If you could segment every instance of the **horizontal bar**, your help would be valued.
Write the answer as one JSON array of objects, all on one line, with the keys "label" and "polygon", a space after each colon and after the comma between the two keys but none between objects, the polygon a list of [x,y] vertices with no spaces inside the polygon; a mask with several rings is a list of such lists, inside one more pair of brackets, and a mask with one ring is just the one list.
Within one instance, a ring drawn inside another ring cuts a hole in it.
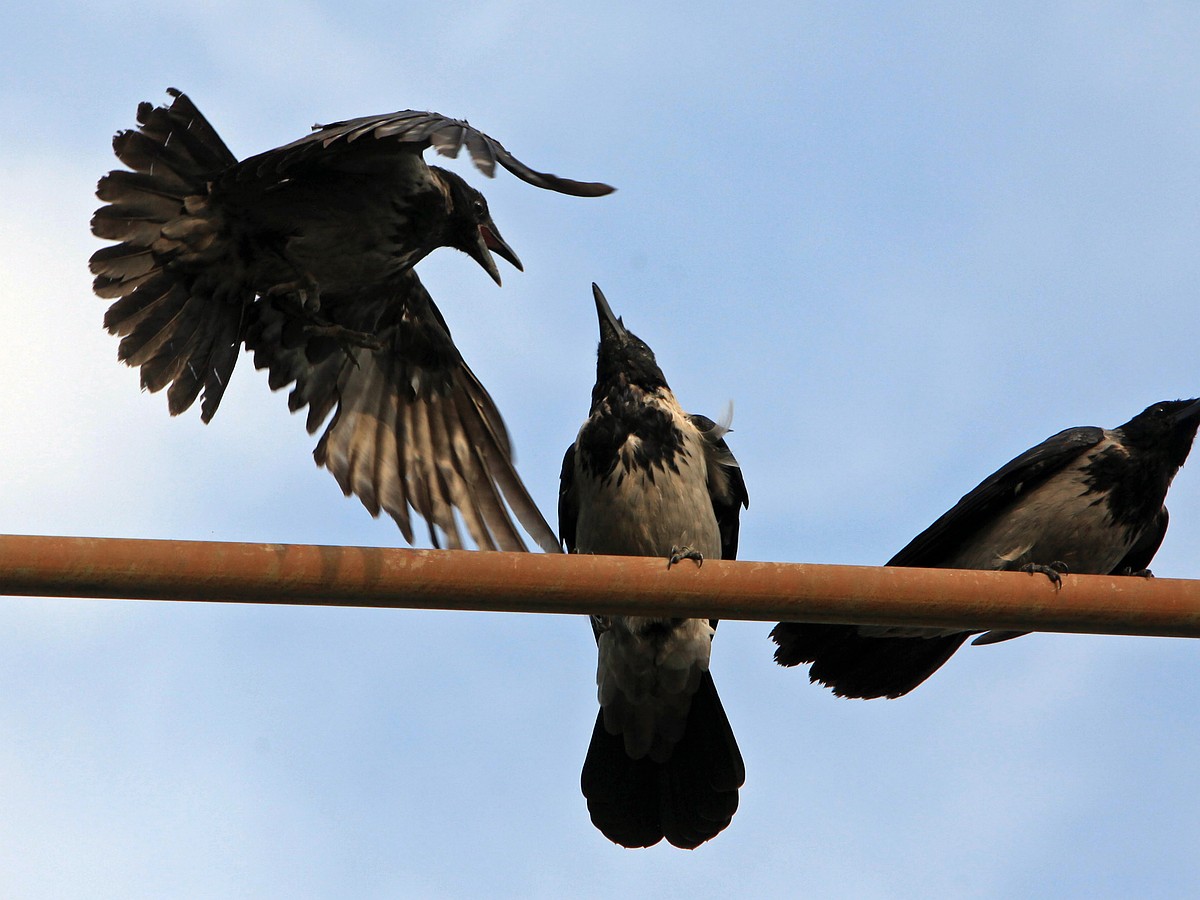
[{"label": "horizontal bar", "polygon": [[1067,575],[1057,590],[1045,576],[1020,573],[707,560],[699,567],[689,560],[668,569],[664,559],[299,545],[0,535],[0,595],[104,598],[551,613],[585,613],[931,626],[971,630],[998,629],[1200,637],[1200,581]]}]

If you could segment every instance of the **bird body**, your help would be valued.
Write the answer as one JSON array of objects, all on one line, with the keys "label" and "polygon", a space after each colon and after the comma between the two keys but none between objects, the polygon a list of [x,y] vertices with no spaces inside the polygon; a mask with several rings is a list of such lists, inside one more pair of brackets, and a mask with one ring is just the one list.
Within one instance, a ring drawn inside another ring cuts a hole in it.
[{"label": "bird body", "polygon": [[[1058,569],[1079,574],[1144,574],[1163,539],[1169,519],[1164,500],[1172,479],[1186,459],[1200,421],[1200,401],[1160,401],[1115,430],[1081,427],[1064,430],[1014,459],[976,487],[886,563],[895,566],[1053,572]],[[898,697],[918,686],[948,659],[971,633],[946,629],[780,622],[772,632],[778,662],[786,666],[811,663],[810,679],[831,687],[840,697]],[[1018,636],[1020,632],[989,632],[974,643],[992,643]]]},{"label": "bird body", "polygon": [[245,277],[257,295],[286,293],[289,285],[305,279],[327,294],[352,294],[364,285],[387,283],[448,241],[447,224],[454,211],[446,185],[448,173],[425,165],[419,154],[376,152],[364,158],[351,157],[301,177],[288,177],[266,184],[219,180],[213,186],[208,202],[219,211],[231,244],[264,249],[248,259]]},{"label": "bird body", "polygon": [[[704,433],[681,410],[667,388],[653,394],[626,384],[616,397],[606,397],[582,428],[576,442],[574,479],[578,512],[575,521],[575,552],[667,558],[678,548],[686,546],[706,557],[721,558],[720,536],[709,493]],[[627,752],[636,759],[651,754],[662,763],[682,733],[691,698],[708,666],[714,628],[707,621],[635,617],[601,619],[598,671],[599,697],[609,731],[624,735]],[[671,433],[671,443],[654,442],[653,433]],[[613,436],[626,435],[614,451]]]},{"label": "bird body", "polygon": [[[579,495],[579,513],[576,526],[576,543],[594,554],[669,557],[673,547],[688,546],[711,558],[721,558],[721,541],[708,487],[707,437],[681,409],[668,388],[655,395],[629,385],[626,398],[605,400],[579,432],[577,440],[576,489]],[[671,443],[664,445],[655,435],[671,434]]]},{"label": "bird body", "polygon": [[[597,685],[600,709],[581,779],[594,824],[612,840],[625,846],[650,846],[665,837],[676,846],[692,848],[718,834],[731,821],[744,777],[744,764],[710,675],[709,661],[716,620],[592,616],[598,647]],[[599,289],[593,286],[602,333],[590,415],[564,457],[560,494],[560,533],[569,552],[672,558],[683,551],[698,557],[734,558],[736,552],[739,508],[749,503],[741,473],[722,436],[726,430],[704,417],[683,413],[648,348],[614,316]]]},{"label": "bird body", "polygon": [[509,439],[493,401],[459,355],[443,317],[412,268],[439,246],[465,251],[499,283],[494,253],[521,269],[520,261],[501,236],[481,194],[452,172],[425,163],[422,153],[431,146],[452,157],[465,145],[479,168],[491,176],[497,162],[535,186],[584,197],[611,192],[607,185],[571,181],[529,169],[493,139],[463,122],[428,112],[406,111],[333,123],[289,144],[239,161],[188,97],[172,88],[169,106],[138,105],[138,128],[117,133],[112,145],[126,167],[102,177],[96,194],[105,202],[91,221],[96,236],[120,242],[95,252],[91,260],[96,294],[112,300],[104,326],[122,338],[117,356],[140,370],[143,389],[167,389],[169,412],[180,414],[201,397],[201,418],[208,422],[218,407],[244,342],[276,389],[294,384],[288,403],[294,411],[308,405],[308,431],[334,415],[314,454],[347,492],[356,494],[374,515],[386,509],[412,542],[411,511],[428,521],[433,544],[460,547],[459,520],[481,549],[525,549],[505,504],[541,546],[557,552],[558,542],[515,473]]},{"label": "bird body", "polygon": [[1055,476],[1024,492],[1021,502],[1013,504],[1008,513],[989,522],[957,552],[947,558],[943,567],[969,569],[1018,569],[1025,564],[1046,561],[1063,561],[1071,572],[1079,574],[1108,574],[1120,560],[1138,536],[1139,526],[1115,527],[1109,497],[1100,502],[1080,501],[1091,493],[1090,473],[1097,460],[1109,454],[1127,454],[1117,435],[1104,431],[1098,442],[1067,464]]}]

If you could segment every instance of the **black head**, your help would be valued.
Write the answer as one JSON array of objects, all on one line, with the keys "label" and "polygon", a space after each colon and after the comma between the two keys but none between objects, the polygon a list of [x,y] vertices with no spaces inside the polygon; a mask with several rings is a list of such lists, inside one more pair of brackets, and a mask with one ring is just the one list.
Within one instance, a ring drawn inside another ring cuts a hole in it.
[{"label": "black head", "polygon": [[667,383],[651,349],[647,344],[625,328],[621,319],[616,317],[599,287],[593,283],[592,287],[599,321],[600,339],[598,350],[596,387],[593,392],[593,404],[612,386],[624,384],[636,385],[648,392],[667,387]]},{"label": "black head", "polygon": [[448,189],[451,205],[447,244],[468,254],[500,285],[502,279],[491,253],[495,253],[523,272],[523,266],[515,253],[503,239],[490,215],[486,200],[483,195],[454,173],[434,167]]},{"label": "black head", "polygon": [[1127,446],[1142,453],[1152,453],[1162,458],[1165,463],[1175,469],[1183,465],[1189,453],[1200,422],[1200,399],[1163,401],[1154,404],[1120,427]]}]

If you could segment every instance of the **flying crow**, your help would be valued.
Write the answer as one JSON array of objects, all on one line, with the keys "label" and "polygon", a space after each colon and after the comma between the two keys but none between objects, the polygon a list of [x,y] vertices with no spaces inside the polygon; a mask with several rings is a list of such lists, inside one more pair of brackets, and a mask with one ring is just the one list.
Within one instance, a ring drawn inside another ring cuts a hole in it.
[{"label": "flying crow", "polygon": [[[886,563],[892,566],[1043,572],[1057,582],[1066,571],[1081,574],[1144,575],[1165,534],[1169,518],[1164,502],[1170,482],[1187,458],[1200,421],[1200,399],[1157,402],[1118,428],[1079,427],[1064,430],[1014,459],[974,489]],[[772,630],[776,661],[787,667],[811,662],[810,680],[831,687],[838,696],[857,698],[898,697],[918,686],[944,664],[972,632],[862,625],[781,623]],[[1022,634],[1010,631],[985,633],[973,643],[992,643]]]},{"label": "flying crow", "polygon": [[[560,533],[569,553],[666,557],[671,565],[683,558],[736,557],[740,508],[749,504],[741,470],[722,437],[727,429],[704,417],[683,412],[648,346],[627,330],[611,310],[599,288],[592,285],[601,329],[590,415],[563,459],[559,505]],[[675,846],[691,849],[720,833],[731,821],[745,775],[743,761],[709,671],[710,648],[717,620],[592,616],[598,647],[599,713],[583,769],[581,782],[593,823],[611,840],[626,847],[652,846],[664,837]]]},{"label": "flying crow", "polygon": [[202,394],[201,419],[214,416],[244,341],[277,388],[295,382],[290,406],[309,405],[309,432],[335,411],[315,454],[348,493],[355,492],[373,514],[386,509],[412,541],[409,508],[428,520],[432,540],[460,546],[456,509],[476,544],[483,548],[524,549],[498,492],[542,547],[558,549],[552,530],[536,511],[512,465],[511,449],[495,404],[460,357],[441,314],[411,268],[439,246],[462,249],[500,282],[493,254],[522,267],[492,219],[483,196],[453,172],[425,164],[422,153],[428,146],[452,157],[465,145],[477,167],[491,176],[497,163],[537,187],[582,196],[606,195],[610,186],[568,180],[529,169],[493,139],[461,121],[413,110],[317,126],[312,135],[239,162],[187,96],[172,88],[170,106],[138,105],[138,129],[119,132],[112,141],[116,155],[131,171],[116,170],[100,179],[93,233],[119,243],[99,250],[90,258],[96,294],[114,301],[104,318],[107,330],[122,337],[118,358],[140,369],[143,389],[167,391],[170,414],[182,413]]}]

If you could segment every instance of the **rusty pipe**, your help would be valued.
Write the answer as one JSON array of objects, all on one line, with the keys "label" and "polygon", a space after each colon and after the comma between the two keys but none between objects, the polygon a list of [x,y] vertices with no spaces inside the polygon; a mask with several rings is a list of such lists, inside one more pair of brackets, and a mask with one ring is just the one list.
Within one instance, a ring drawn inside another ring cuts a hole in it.
[{"label": "rusty pipe", "polygon": [[969,630],[998,629],[1200,637],[1200,581],[1069,575],[1058,590],[1044,577],[1020,573],[708,560],[700,568],[688,560],[668,570],[664,559],[370,548],[357,547],[0,535],[0,595],[11,595],[554,613],[587,613],[941,626]]}]

